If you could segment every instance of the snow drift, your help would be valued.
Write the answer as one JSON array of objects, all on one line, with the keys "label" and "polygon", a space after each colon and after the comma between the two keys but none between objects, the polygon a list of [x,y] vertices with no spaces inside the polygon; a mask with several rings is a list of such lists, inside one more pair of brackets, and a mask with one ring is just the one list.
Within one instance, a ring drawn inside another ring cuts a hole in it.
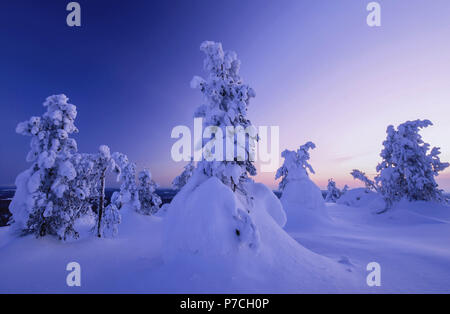
[{"label": "snow drift", "polygon": [[287,223],[285,228],[288,230],[295,230],[313,228],[318,225],[330,222],[322,193],[319,187],[306,176],[303,176],[295,179],[291,179],[289,183],[284,188],[281,199],[282,204],[287,216]]},{"label": "snow drift", "polygon": [[[348,283],[352,278],[342,265],[309,251],[294,240],[281,228],[287,220],[280,203],[272,192],[262,184],[247,183],[249,194],[245,196],[234,193],[215,177],[208,178],[197,172],[176,196],[168,209],[164,222],[163,249],[164,273],[178,279],[177,285],[173,280],[165,280],[162,284],[163,291],[198,292],[237,291],[241,292],[258,291],[338,291],[339,277]],[[291,269],[297,270],[294,274]]]}]

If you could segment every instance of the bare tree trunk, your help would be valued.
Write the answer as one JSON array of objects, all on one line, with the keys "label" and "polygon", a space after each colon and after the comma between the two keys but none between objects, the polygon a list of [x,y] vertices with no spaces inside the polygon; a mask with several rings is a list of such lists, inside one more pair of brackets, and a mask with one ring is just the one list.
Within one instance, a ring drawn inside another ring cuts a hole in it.
[{"label": "bare tree trunk", "polygon": [[98,234],[97,234],[100,239],[102,237],[101,232],[101,221],[104,209],[105,197],[105,176],[106,170],[103,170],[102,174],[100,178],[101,182],[100,191],[100,200],[98,206],[98,231],[97,229]]}]

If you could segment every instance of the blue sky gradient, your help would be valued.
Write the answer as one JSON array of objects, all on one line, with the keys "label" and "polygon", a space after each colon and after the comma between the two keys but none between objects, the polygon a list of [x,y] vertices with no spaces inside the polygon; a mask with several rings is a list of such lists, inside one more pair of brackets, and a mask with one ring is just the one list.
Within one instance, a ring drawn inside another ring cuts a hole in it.
[{"label": "blue sky gradient", "polygon": [[[19,122],[43,113],[42,103],[48,95],[65,93],[78,108],[77,125],[81,132],[75,136],[81,152],[95,152],[100,144],[108,144],[112,150],[125,153],[142,168],[149,168],[158,182],[166,187],[184,166],[171,160],[170,149],[174,141],[170,137],[172,128],[179,124],[193,125],[193,110],[202,102],[201,94],[188,86],[193,75],[203,75],[200,43],[205,40],[221,41],[226,50],[236,50],[242,62],[241,75],[256,91],[257,97],[252,101],[249,116],[255,125],[280,125],[281,149],[294,149],[310,139],[317,144],[310,161],[317,173],[312,179],[323,188],[331,176],[340,184],[357,185],[348,173],[356,167],[373,175],[387,125],[419,118],[430,119],[436,125],[423,132],[425,140],[442,148],[442,159],[450,161],[450,78],[450,2],[445,0],[412,0],[378,1],[382,8],[382,27],[370,28],[366,23],[368,0],[266,1],[259,0],[109,1],[79,1],[82,9],[82,28],[71,28],[66,25],[66,1],[1,0],[0,8],[0,185],[12,185],[17,174],[29,166],[25,161],[30,139],[15,134],[15,126]],[[275,187],[274,172],[258,175],[257,180]],[[440,186],[450,191],[450,172],[446,171],[439,179]]]}]

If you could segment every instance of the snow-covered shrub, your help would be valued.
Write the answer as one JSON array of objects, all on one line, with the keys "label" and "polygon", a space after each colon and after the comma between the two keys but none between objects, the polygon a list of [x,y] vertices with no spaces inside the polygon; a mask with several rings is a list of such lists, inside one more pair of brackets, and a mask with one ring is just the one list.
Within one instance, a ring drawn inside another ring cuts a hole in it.
[{"label": "snow-covered shrub", "polygon": [[78,238],[78,233],[74,228],[75,221],[87,210],[86,206],[79,206],[84,197],[83,192],[74,183],[77,173],[72,160],[77,151],[77,142],[69,136],[78,131],[74,124],[77,114],[76,107],[68,102],[68,98],[64,95],[55,95],[47,98],[43,105],[47,111],[40,117],[33,117],[29,120],[19,124],[16,129],[17,133],[31,137],[31,149],[27,157],[27,161],[32,163],[31,168],[18,176],[16,182],[17,192],[10,206],[10,210],[13,215],[13,219],[17,227],[25,233],[30,233],[40,237],[47,235],[57,236],[61,239]]},{"label": "snow-covered shrub", "polygon": [[438,189],[438,185],[434,179],[439,173],[449,166],[449,163],[445,163],[441,162],[439,157],[440,149],[435,147],[430,150],[430,144],[424,142],[419,132],[421,129],[433,125],[429,120],[417,120],[413,121],[408,121],[400,125],[396,129],[392,126],[387,127],[387,138],[383,143],[383,149],[381,153],[382,161],[377,167],[378,174],[375,179],[386,201],[388,206],[406,196],[410,201],[423,200],[428,201],[432,200],[439,201],[443,200],[442,190]]},{"label": "snow-covered shrub", "polygon": [[327,220],[328,216],[326,212],[325,201],[320,189],[309,177],[308,171],[314,173],[312,166],[307,162],[310,158],[309,150],[315,148],[314,143],[308,142],[296,151],[285,150],[282,154],[284,158],[284,163],[278,170],[276,174],[276,179],[282,178],[278,188],[282,191],[281,202],[287,215],[287,220],[286,229],[314,227],[318,223]]},{"label": "snow-covered shrub", "polygon": [[151,215],[155,214],[159,211],[161,203],[162,203],[161,198],[157,195],[155,191],[158,186],[153,180],[150,171],[146,169],[140,172],[139,176],[138,195],[140,204],[138,212],[145,215]]},{"label": "snow-covered shrub", "polygon": [[[206,79],[196,76],[192,80],[191,87],[199,89],[204,96],[205,104],[198,107],[194,115],[197,118],[203,118],[204,128],[211,127],[220,128],[224,140],[227,134],[226,126],[245,129],[253,127],[247,117],[247,109],[251,98],[255,97],[255,93],[251,87],[244,83],[239,75],[240,63],[235,52],[229,51],[223,51],[221,43],[206,41],[199,47],[206,55],[204,62],[204,69],[207,73]],[[242,185],[249,179],[247,174],[256,175],[256,169],[249,157],[250,155],[249,148],[245,147],[245,156],[240,156],[238,147],[240,143],[235,138],[234,143],[234,161],[205,160],[198,162],[197,167],[209,177],[214,176],[218,178],[225,184],[231,187],[233,191],[238,189],[245,193]],[[201,145],[206,153],[212,156],[216,150],[215,146]],[[246,143],[251,139],[256,140],[257,136],[256,132],[251,134],[246,133]],[[209,141],[216,142],[215,138]]]},{"label": "snow-covered shrub", "polygon": [[184,171],[178,176],[173,180],[172,185],[174,189],[179,190],[186,184],[189,179],[193,174],[193,172],[195,169],[195,165],[193,160],[191,158],[191,161],[184,167]]},{"label": "snow-covered shrub", "polygon": [[326,202],[335,202],[345,193],[348,188],[347,186],[341,191],[337,186],[335,181],[333,179],[329,179],[328,182],[327,189],[327,193],[325,199]]},{"label": "snow-covered shrub", "polygon": [[337,204],[360,208],[368,208],[371,210],[375,210],[377,211],[384,207],[385,203],[381,194],[367,189],[368,188],[357,188],[349,190],[339,198],[336,202]]}]

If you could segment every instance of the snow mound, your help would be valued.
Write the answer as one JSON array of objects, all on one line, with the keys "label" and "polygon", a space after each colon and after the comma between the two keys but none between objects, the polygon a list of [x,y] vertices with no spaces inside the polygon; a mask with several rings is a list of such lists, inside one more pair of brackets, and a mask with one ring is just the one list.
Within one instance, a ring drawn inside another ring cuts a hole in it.
[{"label": "snow mound", "polygon": [[450,207],[444,204],[432,201],[408,201],[407,199],[403,199],[395,204],[392,208],[382,215],[380,215],[383,223],[387,224],[404,225],[410,226],[421,225],[446,224],[450,224]]},{"label": "snow mound", "polygon": [[287,292],[337,291],[341,281],[348,285],[353,279],[343,265],[307,250],[288,235],[282,228],[286,219],[280,203],[269,189],[261,184],[247,184],[250,202],[244,196],[234,193],[217,178],[204,178],[197,171],[173,200],[164,220],[163,249],[162,253],[164,265],[160,271],[166,277],[161,279],[161,291],[190,292],[249,292],[254,291],[265,292],[270,291]]},{"label": "snow mound", "polygon": [[251,183],[246,186],[253,201],[256,208],[264,208],[271,217],[276,221],[278,225],[282,228],[286,225],[287,221],[287,217],[280,200],[278,198],[268,187],[263,184],[259,183]]},{"label": "snow mound", "polygon": [[291,181],[287,184],[282,193],[281,202],[286,212],[287,218],[286,230],[293,230],[314,228],[318,225],[329,222],[329,218],[327,212],[324,199],[321,190],[306,176],[300,179]]},{"label": "snow mound", "polygon": [[[249,240],[248,247],[254,247],[258,245],[258,235],[255,227],[249,219],[240,219],[246,206],[234,195],[231,190],[214,177],[207,179],[197,172],[172,201],[165,220],[165,231],[164,235],[165,247],[163,254],[166,259],[170,260],[182,253],[190,253],[205,256],[230,255],[237,254],[242,241]],[[248,223],[241,226],[246,220]]]},{"label": "snow mound", "polygon": [[366,207],[372,210],[381,210],[385,208],[385,205],[383,199],[380,194],[376,193],[377,192],[370,191],[365,188],[355,188],[357,189],[352,189],[348,191],[342,196],[337,200],[337,204],[344,205],[352,207]]}]

